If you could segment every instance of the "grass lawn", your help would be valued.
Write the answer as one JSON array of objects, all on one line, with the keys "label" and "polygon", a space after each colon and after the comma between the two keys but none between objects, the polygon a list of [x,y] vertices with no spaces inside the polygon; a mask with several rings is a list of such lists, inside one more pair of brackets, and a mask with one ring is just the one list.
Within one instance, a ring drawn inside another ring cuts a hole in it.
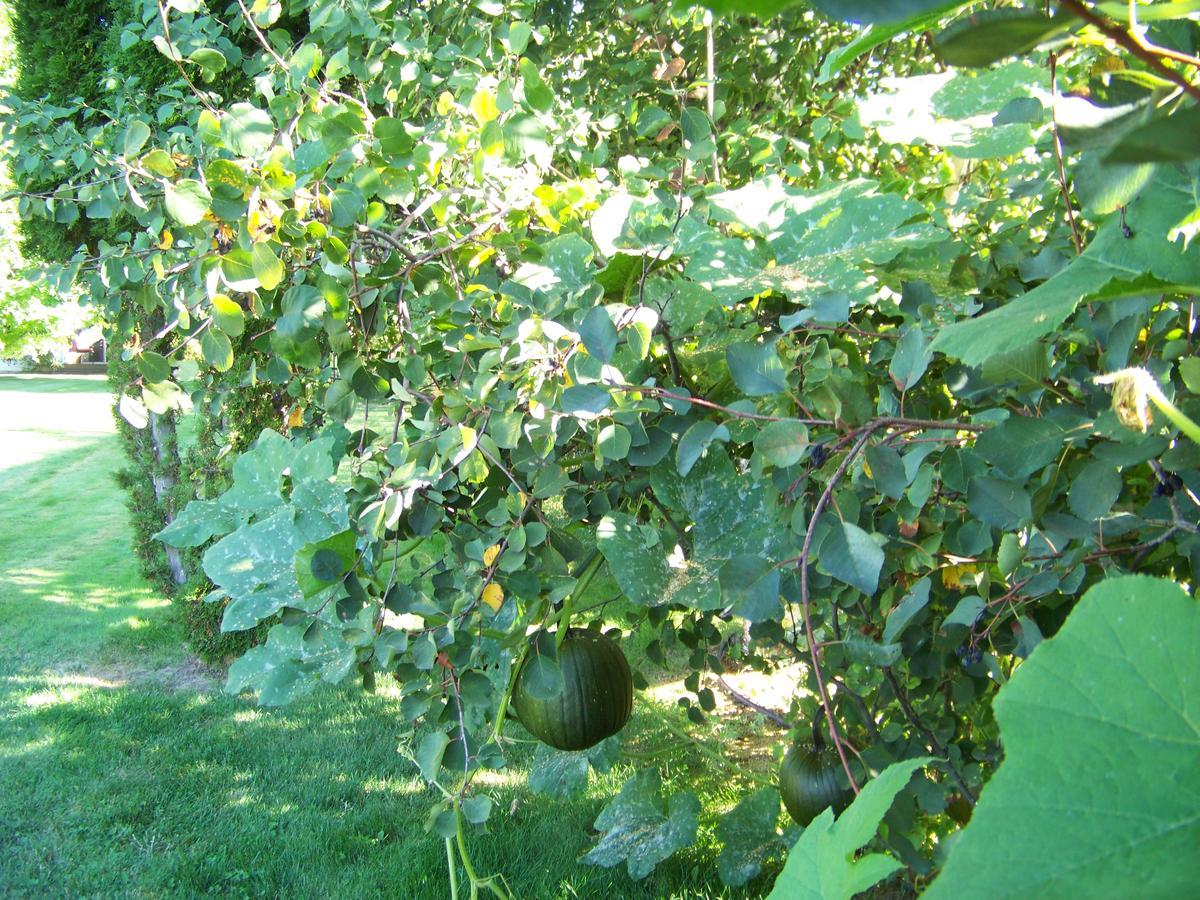
[{"label": "grass lawn", "polygon": [[[121,494],[111,478],[120,461],[104,380],[76,377],[0,376],[0,672],[0,896],[192,896],[441,898],[449,895],[443,844],[423,831],[428,809],[435,799],[397,750],[402,730],[395,696],[326,689],[282,711],[259,710],[249,698],[228,697],[220,691],[221,677],[188,655],[169,603],[138,578]],[[757,896],[769,890],[770,876],[760,877],[749,893],[723,891],[716,873],[712,812],[702,819],[700,840],[640,883],[630,880],[622,867],[606,871],[575,862],[595,842],[590,823],[634,768],[626,764],[594,780],[586,797],[570,803],[537,798],[524,786],[532,745],[519,745],[510,771],[478,780],[496,804],[487,834],[469,839],[479,872],[503,872],[516,898]],[[682,721],[666,704],[641,706],[628,732],[653,749],[668,789],[695,788],[707,810],[734,802],[743,790],[686,743],[672,745],[659,724],[665,714]]]}]

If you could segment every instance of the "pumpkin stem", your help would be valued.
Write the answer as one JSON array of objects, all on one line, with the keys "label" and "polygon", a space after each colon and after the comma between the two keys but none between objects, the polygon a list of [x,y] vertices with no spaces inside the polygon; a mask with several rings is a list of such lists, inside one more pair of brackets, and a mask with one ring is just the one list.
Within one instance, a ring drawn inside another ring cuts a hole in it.
[{"label": "pumpkin stem", "polygon": [[812,741],[814,751],[819,752],[825,749],[826,744],[821,732],[821,723],[823,719],[823,710],[818,710],[813,716],[811,721]]}]

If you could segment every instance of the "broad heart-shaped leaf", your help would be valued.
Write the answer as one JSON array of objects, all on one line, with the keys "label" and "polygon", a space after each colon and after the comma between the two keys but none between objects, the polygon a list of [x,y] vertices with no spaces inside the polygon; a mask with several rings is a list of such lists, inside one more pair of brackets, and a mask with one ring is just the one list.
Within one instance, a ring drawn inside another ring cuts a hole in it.
[{"label": "broad heart-shaped leaf", "polygon": [[212,199],[208,189],[199,181],[192,179],[182,179],[177,182],[168,182],[165,188],[164,202],[168,215],[182,226],[192,226],[200,223],[211,207]]},{"label": "broad heart-shaped leaf", "polygon": [[644,606],[653,606],[666,602],[666,589],[671,576],[664,551],[657,534],[647,526],[642,526],[629,514],[617,512],[603,517],[597,529],[597,544],[622,592],[634,603]]},{"label": "broad heart-shaped leaf", "polygon": [[976,71],[955,70],[944,73],[881,79],[879,91],[861,101],[857,113],[864,126],[875,128],[885,142],[905,144],[933,144],[960,158],[975,159],[1007,157],[1023,152],[1033,141],[1034,131],[1029,122],[996,123],[995,117],[1015,99],[1035,97],[1048,90],[1048,76],[1045,69],[1025,60],[1017,60],[992,69]]},{"label": "broad heart-shaped leaf", "polygon": [[243,526],[208,549],[203,556],[204,573],[232,598],[222,618],[222,631],[247,630],[285,606],[301,607],[302,595],[294,573],[294,557],[304,543],[296,526],[294,509],[285,506],[273,515],[253,524]]},{"label": "broad heart-shaped leaf", "polygon": [[770,900],[846,900],[866,890],[901,867],[900,863],[885,854],[869,854],[855,859],[854,854],[873,837],[898,792],[906,786],[914,771],[933,761],[927,757],[894,763],[866,785],[854,801],[835,822],[832,808],[828,808],[810,823],[790,852],[769,896]]},{"label": "broad heart-shaped leaf", "polygon": [[611,868],[625,860],[630,878],[639,880],[652,872],[656,865],[695,841],[700,807],[697,797],[690,790],[674,794],[665,803],[660,795],[661,779],[656,769],[649,769],[630,778],[618,794],[602,811],[594,823],[595,829],[604,833],[596,846],[581,858],[582,862]]},{"label": "broad heart-shaped leaf", "polygon": [[1197,601],[1171,582],[1144,576],[1122,576],[1101,582],[1086,593],[1056,636],[1043,642],[1000,691],[993,706],[1005,748],[1005,759],[984,790],[970,822],[952,850],[944,870],[926,894],[931,900],[1047,896],[1096,897],[1192,897],[1200,880],[1200,613]]},{"label": "broad heart-shaped leaf", "polygon": [[[857,180],[822,185],[814,191],[803,191],[783,183],[777,175],[757,179],[740,188],[715,194],[709,198],[716,219],[736,222],[768,239],[777,265],[770,269],[737,251],[728,239],[695,234],[694,260],[688,264],[688,274],[727,297],[739,298],[770,289],[806,299],[830,290],[844,292],[852,302],[861,302],[877,289],[867,278],[863,268],[887,263],[907,248],[917,248],[942,240],[943,234],[928,224],[906,224],[925,214],[919,204],[894,194],[879,193],[873,181]],[[757,393],[770,393],[780,379],[771,377],[769,386]],[[705,257],[715,258],[706,267],[700,264]]]},{"label": "broad heart-shaped leaf", "polygon": [[879,576],[884,560],[884,551],[871,535],[856,525],[848,522],[836,522],[820,547],[818,560],[821,568],[837,579],[846,583],[869,595],[873,595],[877,589]]},{"label": "broad heart-shaped leaf", "polygon": [[193,500],[163,529],[154,537],[173,547],[182,548],[198,547],[214,537],[231,532],[240,524],[238,517],[220,501],[206,500]]},{"label": "broad heart-shaped leaf", "polygon": [[529,785],[532,790],[543,795],[564,799],[575,797],[583,793],[587,786],[589,767],[595,767],[599,772],[609,771],[619,751],[620,745],[618,736],[611,736],[588,750],[575,752],[556,750],[544,744],[539,744],[529,776]]},{"label": "broad heart-shaped leaf", "polygon": [[1024,346],[1059,327],[1083,301],[1109,300],[1150,292],[1197,293],[1200,289],[1200,247],[1185,248],[1182,242],[1169,243],[1164,239],[1174,226],[1196,208],[1191,182],[1173,167],[1160,167],[1155,179],[1127,209],[1125,217],[1131,236],[1126,238],[1118,215],[1108,217],[1092,242],[1067,268],[1026,294],[988,313],[949,325],[934,339],[933,348],[975,366],[992,356]]},{"label": "broad heart-shaped leaf", "polygon": [[539,744],[529,775],[529,786],[534,792],[555,798],[568,799],[582,794],[587,785],[589,765],[586,752],[576,752],[560,751],[543,744]]},{"label": "broad heart-shaped leaf", "polygon": [[717,835],[723,846],[717,861],[718,872],[725,885],[741,886],[759,874],[765,860],[787,846],[777,827],[780,811],[780,796],[777,789],[769,787],[744,797],[734,809],[722,816],[717,825]]}]

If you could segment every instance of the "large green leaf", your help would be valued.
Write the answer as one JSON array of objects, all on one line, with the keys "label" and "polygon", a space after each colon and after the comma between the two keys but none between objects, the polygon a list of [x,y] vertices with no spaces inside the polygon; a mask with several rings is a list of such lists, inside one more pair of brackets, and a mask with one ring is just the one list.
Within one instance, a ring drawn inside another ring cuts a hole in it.
[{"label": "large green leaf", "polygon": [[941,147],[956,157],[971,159],[1008,157],[1022,152],[1033,143],[1034,129],[1028,122],[1018,121],[996,124],[996,116],[1013,100],[1035,98],[1048,90],[1048,76],[1044,68],[1022,59],[995,68],[981,71],[961,70],[902,78],[883,78],[880,83],[880,90],[859,103],[858,116],[864,125],[875,128],[884,141],[905,144],[930,144]]},{"label": "large green leaf", "polygon": [[1005,746],[1005,760],[984,790],[971,821],[952,850],[943,872],[925,895],[931,899],[1054,896],[1091,897],[1189,897],[1200,879],[1200,744],[1200,610],[1195,599],[1170,582],[1143,576],[1120,576],[1090,588],[1057,635],[1041,644],[1000,692],[993,707]]},{"label": "large green leaf", "polygon": [[717,835],[723,846],[717,861],[718,872],[725,885],[741,886],[759,874],[766,859],[784,849],[786,844],[777,827],[780,813],[780,794],[776,788],[768,787],[748,795],[720,819],[717,826]]},{"label": "large green leaf", "polygon": [[812,5],[830,17],[842,21],[863,24],[885,23],[899,21],[934,12],[947,11],[957,7],[966,5],[969,0],[948,4],[943,0],[810,0]]},{"label": "large green leaf", "polygon": [[1022,347],[1057,329],[1084,301],[1109,300],[1155,291],[1194,293],[1200,291],[1200,247],[1185,249],[1182,242],[1168,243],[1164,236],[1196,208],[1191,183],[1181,172],[1163,166],[1155,179],[1128,208],[1125,219],[1130,232],[1128,237],[1118,216],[1109,216],[1085,252],[1062,271],[1028,293],[986,314],[949,325],[934,339],[933,348],[975,366],[990,357]]},{"label": "large green leaf", "polygon": [[[778,265],[767,269],[730,240],[710,237],[699,242],[687,272],[698,280],[723,289],[727,294],[748,296],[770,288],[811,303],[825,290],[843,291],[854,301],[866,299],[873,289],[864,269],[891,261],[905,249],[924,247],[941,239],[945,235],[928,224],[908,224],[925,213],[919,204],[898,195],[878,192],[874,182],[857,180],[826,184],[813,191],[803,191],[786,184],[773,175],[709,197],[717,219],[737,223],[768,239]],[[713,257],[708,269],[697,265],[705,257]]]},{"label": "large green leaf", "polygon": [[625,513],[613,513],[603,518],[597,529],[597,544],[622,592],[635,603],[645,606],[653,606],[663,603],[667,584],[671,576],[657,532],[640,524],[631,516]]},{"label": "large green leaf", "polygon": [[211,207],[212,199],[208,189],[199,181],[192,179],[182,179],[177,182],[168,182],[165,188],[164,202],[167,212],[175,221],[184,226],[192,226],[200,223]]},{"label": "large green leaf", "polygon": [[699,800],[689,791],[674,794],[665,802],[661,796],[661,779],[656,769],[649,769],[630,778],[618,794],[601,812],[594,824],[596,830],[604,833],[596,846],[580,859],[585,863],[610,867],[626,862],[629,876],[638,881],[652,872],[656,865],[695,841],[698,826]]},{"label": "large green leaf", "polygon": [[868,889],[900,868],[901,864],[886,854],[872,853],[855,858],[856,852],[873,837],[896,795],[909,781],[914,771],[931,762],[929,757],[895,763],[866,785],[856,799],[835,821],[832,808],[827,808],[809,824],[790,853],[769,897],[773,900],[846,900]]},{"label": "large green leaf", "polygon": [[1079,21],[1069,14],[1054,19],[1037,10],[1023,9],[998,9],[975,12],[955,21],[934,38],[933,47],[936,54],[946,63],[957,66],[987,66],[1002,59],[1031,50],[1048,37]]}]

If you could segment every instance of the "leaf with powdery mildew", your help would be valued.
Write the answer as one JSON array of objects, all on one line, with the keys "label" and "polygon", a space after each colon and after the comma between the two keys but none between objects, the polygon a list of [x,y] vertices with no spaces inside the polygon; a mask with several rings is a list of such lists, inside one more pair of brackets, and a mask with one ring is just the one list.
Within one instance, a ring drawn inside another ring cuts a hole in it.
[{"label": "leaf with powdery mildew", "polygon": [[778,790],[768,787],[747,796],[731,811],[722,816],[717,825],[717,834],[723,845],[717,861],[719,875],[726,886],[741,886],[759,874],[765,860],[784,849],[786,844],[777,827],[780,811],[780,796]]},{"label": "leaf with powdery mildew", "polygon": [[984,789],[970,822],[952,850],[942,873],[925,895],[928,900],[1045,897],[1192,897],[1200,880],[1200,622],[1200,605],[1172,582],[1143,576],[1123,576],[1101,582],[1086,593],[1056,636],[1041,643],[996,697],[994,707],[1005,749],[1005,760]]},{"label": "leaf with powdery mildew", "polygon": [[690,790],[674,794],[665,802],[661,796],[661,779],[657,770],[649,769],[634,776],[626,782],[617,796],[603,809],[594,824],[595,829],[604,833],[596,846],[581,858],[581,862],[608,867],[625,862],[631,879],[639,880],[652,872],[656,865],[695,841],[698,826],[699,801]]}]

